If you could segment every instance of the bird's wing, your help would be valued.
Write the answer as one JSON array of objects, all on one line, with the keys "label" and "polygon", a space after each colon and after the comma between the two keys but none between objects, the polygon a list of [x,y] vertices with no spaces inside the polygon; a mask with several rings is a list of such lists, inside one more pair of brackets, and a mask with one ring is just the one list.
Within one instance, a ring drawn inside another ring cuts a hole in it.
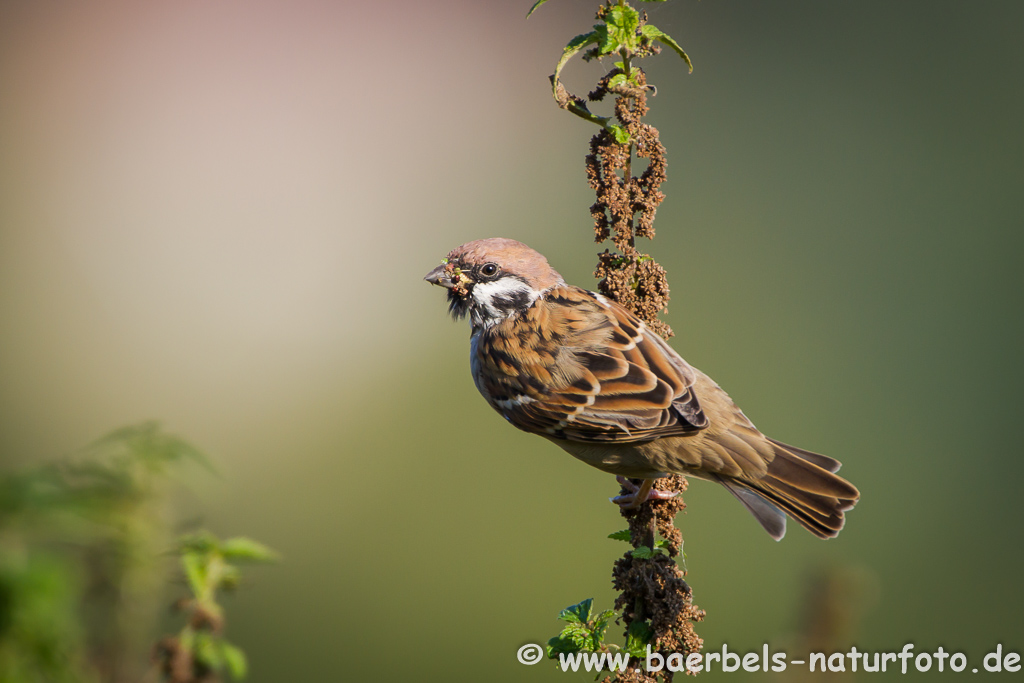
[{"label": "bird's wing", "polygon": [[482,394],[513,424],[523,430],[581,442],[638,442],[668,436],[692,433],[709,425],[693,387],[697,373],[657,335],[632,313],[602,296],[578,288],[565,286],[550,290],[525,313],[481,332],[475,347],[475,377]]}]

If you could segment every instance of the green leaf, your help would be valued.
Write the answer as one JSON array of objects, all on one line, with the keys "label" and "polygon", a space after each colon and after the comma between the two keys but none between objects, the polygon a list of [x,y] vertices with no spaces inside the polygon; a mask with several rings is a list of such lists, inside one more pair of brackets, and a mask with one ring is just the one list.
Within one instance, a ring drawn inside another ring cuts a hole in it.
[{"label": "green leaf", "polygon": [[156,459],[170,461],[190,459],[199,464],[212,473],[216,474],[216,471],[207,455],[187,442],[173,435],[162,435],[162,437],[153,448],[153,455]]},{"label": "green leaf", "polygon": [[627,130],[623,127],[617,124],[610,124],[606,127],[613,135],[617,143],[622,145],[629,144],[630,140],[630,136]]},{"label": "green leaf", "polygon": [[548,0],[537,0],[530,9],[527,14],[525,19],[529,19],[532,14],[542,5]]},{"label": "green leaf", "polygon": [[591,649],[592,639],[592,631],[584,624],[579,624],[573,623],[568,625],[563,629],[562,636],[569,638],[580,650],[588,651]]},{"label": "green leaf", "polygon": [[247,658],[243,651],[239,648],[223,640],[220,643],[221,653],[227,669],[233,679],[240,680],[246,677],[247,673]]},{"label": "green leaf", "polygon": [[554,90],[557,91],[557,86],[561,70],[568,61],[570,59],[587,45],[597,42],[598,38],[596,31],[591,33],[579,35],[572,39],[563,50],[563,54],[556,66],[555,72],[552,81]]},{"label": "green leaf", "polygon": [[596,616],[594,620],[592,632],[593,649],[597,651],[601,649],[605,633],[612,618],[616,614],[614,610],[607,610]]},{"label": "green leaf", "polygon": [[614,76],[609,80],[608,85],[609,90],[626,82],[626,75],[621,73]]},{"label": "green leaf", "polygon": [[607,28],[607,43],[614,43],[614,47],[606,49],[602,46],[602,55],[617,51],[623,46],[633,53],[638,49],[638,39],[637,30],[640,25],[640,16],[638,11],[627,5],[618,5],[610,8],[605,17],[605,24]]},{"label": "green leaf", "polygon": [[180,537],[178,543],[180,553],[190,552],[206,554],[216,551],[219,547],[219,541],[214,535],[207,531],[203,530],[192,534]]},{"label": "green leaf", "polygon": [[217,647],[212,637],[206,631],[197,631],[195,634],[194,649],[193,650],[196,660],[203,664],[214,671],[218,671],[223,667],[224,663],[223,655],[221,649]]},{"label": "green leaf", "polygon": [[654,632],[646,621],[632,621],[627,631],[624,649],[632,656],[641,658],[646,656],[646,647],[649,643]]},{"label": "green leaf", "polygon": [[230,561],[271,562],[280,558],[277,554],[265,545],[245,537],[236,537],[221,542],[220,551],[224,558]]},{"label": "green leaf", "polygon": [[558,619],[572,623],[580,623],[585,624],[589,621],[593,598],[589,598],[581,602],[563,609],[558,615]]},{"label": "green leaf", "polygon": [[555,659],[561,653],[574,653],[579,651],[580,649],[571,639],[563,635],[550,638],[547,643],[546,652],[548,659]]},{"label": "green leaf", "polygon": [[559,636],[548,641],[547,653],[549,658],[554,658],[559,652],[596,652],[605,650],[604,637],[610,621],[617,613],[613,610],[607,610],[592,617],[592,607],[593,599],[591,598],[565,609],[559,614],[559,618],[569,623],[565,626]]},{"label": "green leaf", "polygon": [[187,551],[181,556],[181,561],[190,587],[195,597],[202,597],[205,593],[205,587],[207,575],[207,564],[204,557],[200,554],[192,551]]},{"label": "green leaf", "polygon": [[618,42],[616,41],[612,31],[610,31],[608,26],[604,24],[599,24],[594,26],[594,34],[596,35],[597,51],[599,56],[603,56],[615,52],[618,48]]},{"label": "green leaf", "polygon": [[630,553],[633,557],[641,559],[650,559],[658,555],[664,555],[666,554],[664,550],[660,548],[652,549],[647,546],[639,546]]},{"label": "green leaf", "polygon": [[592,632],[582,624],[572,623],[567,625],[557,637],[551,638],[548,642],[547,651],[549,658],[560,652],[577,652],[584,651],[588,652],[592,650]]},{"label": "green leaf", "polygon": [[609,539],[624,541],[628,542],[631,538],[630,531],[627,529],[621,530],[608,535]]},{"label": "green leaf", "polygon": [[84,453],[93,455],[106,454],[118,458],[123,465],[134,463],[145,465],[151,472],[163,472],[167,463],[188,459],[194,460],[210,471],[216,473],[208,457],[192,445],[177,437],[163,432],[159,423],[155,421],[149,421],[121,428],[107,434],[85,448]]},{"label": "green leaf", "polygon": [[677,42],[672,38],[653,25],[647,24],[641,28],[642,35],[649,40],[655,40],[664,44],[678,53],[684,60],[687,64],[692,74],[693,66],[689,57]]}]

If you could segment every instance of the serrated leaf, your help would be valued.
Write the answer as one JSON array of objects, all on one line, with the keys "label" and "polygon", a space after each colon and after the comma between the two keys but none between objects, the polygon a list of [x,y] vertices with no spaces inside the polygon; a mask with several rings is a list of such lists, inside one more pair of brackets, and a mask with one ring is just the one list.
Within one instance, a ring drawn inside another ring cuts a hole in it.
[{"label": "serrated leaf", "polygon": [[669,47],[679,54],[687,64],[689,68],[689,72],[693,72],[693,66],[689,57],[677,42],[670,36],[651,24],[645,24],[641,29],[642,34],[650,40],[655,40]]},{"label": "serrated leaf", "polygon": [[579,647],[568,638],[561,635],[549,639],[546,648],[546,654],[549,659],[554,659],[561,653],[574,653],[579,651]]},{"label": "serrated leaf", "polygon": [[537,0],[530,9],[526,15],[526,19],[529,19],[532,14],[542,5],[548,0]]},{"label": "serrated leaf", "polygon": [[626,78],[625,74],[617,74],[610,79],[608,83],[608,88],[610,89],[620,85],[626,82]]},{"label": "serrated leaf", "polygon": [[638,620],[632,622],[627,630],[624,650],[634,657],[646,657],[646,647],[649,643],[653,634],[653,631],[647,622]]},{"label": "serrated leaf", "polygon": [[556,66],[552,81],[553,87],[556,92],[559,80],[560,73],[566,63],[575,55],[587,45],[597,42],[598,38],[596,32],[578,35],[571,40],[563,50],[563,54]]},{"label": "serrated leaf", "polygon": [[660,554],[664,554],[664,551],[657,549],[652,549],[647,546],[639,546],[629,553],[634,557],[641,559],[650,559],[655,556]]},{"label": "serrated leaf", "polygon": [[585,624],[589,621],[593,598],[589,598],[581,602],[563,609],[558,615],[558,619],[572,623],[580,623]]},{"label": "serrated leaf", "polygon": [[607,27],[608,41],[615,43],[614,47],[607,49],[602,48],[602,53],[607,54],[617,51],[623,46],[632,52],[636,51],[638,44],[637,30],[640,24],[640,16],[638,11],[627,5],[611,6],[605,17],[605,23]]},{"label": "serrated leaf", "polygon": [[563,54],[574,54],[587,45],[596,41],[595,31],[590,33],[577,35],[563,48]]},{"label": "serrated leaf", "polygon": [[227,669],[233,679],[240,680],[246,677],[248,668],[247,663],[247,657],[241,649],[223,640],[220,643],[221,654]]},{"label": "serrated leaf", "polygon": [[566,626],[561,635],[569,639],[576,645],[578,649],[586,650],[590,649],[592,640],[592,632],[583,624],[572,623]]},{"label": "serrated leaf", "polygon": [[615,614],[615,610],[607,610],[596,616],[594,622],[592,632],[593,649],[596,651],[601,649],[605,633],[607,629],[611,619]]},{"label": "serrated leaf", "polygon": [[222,542],[220,548],[221,553],[228,561],[270,562],[279,559],[279,555],[263,544],[245,537],[235,537]]},{"label": "serrated leaf", "polygon": [[594,33],[596,37],[597,49],[598,55],[602,56],[610,54],[614,52],[618,49],[618,43],[613,34],[605,24],[599,24],[594,26]]},{"label": "serrated leaf", "polygon": [[628,542],[631,538],[630,530],[626,529],[618,531],[608,535],[609,539],[624,541]]}]

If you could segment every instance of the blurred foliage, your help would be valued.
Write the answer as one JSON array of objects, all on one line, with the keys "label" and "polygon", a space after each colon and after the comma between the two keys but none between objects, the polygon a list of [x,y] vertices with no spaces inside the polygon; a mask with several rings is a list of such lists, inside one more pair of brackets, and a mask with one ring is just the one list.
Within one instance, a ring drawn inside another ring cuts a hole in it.
[{"label": "blurred foliage", "polygon": [[[0,474],[0,681],[7,683],[32,683],[44,681],[138,681],[145,669],[149,632],[158,613],[160,595],[166,582],[171,521],[166,496],[174,465],[187,461],[209,468],[208,459],[195,448],[151,422],[114,431],[64,461]],[[242,538],[219,544],[211,537],[200,536],[181,542],[181,555],[194,590],[199,584],[205,592],[197,595],[197,601],[210,608],[214,589],[237,580],[237,571],[226,560],[264,559],[268,552],[260,545]],[[244,657],[234,649],[225,658],[235,663],[231,671],[244,672]]]},{"label": "blurred foliage", "polygon": [[188,616],[188,621],[177,636],[162,639],[156,649],[155,658],[166,680],[176,683],[187,683],[216,680],[226,670],[235,680],[244,678],[247,672],[247,661],[243,651],[223,638],[224,618],[223,609],[216,601],[217,590],[231,590],[238,586],[241,576],[236,563],[274,561],[278,556],[267,547],[248,538],[238,537],[221,541],[206,530],[179,539],[178,552],[192,597],[178,601],[175,606]]}]

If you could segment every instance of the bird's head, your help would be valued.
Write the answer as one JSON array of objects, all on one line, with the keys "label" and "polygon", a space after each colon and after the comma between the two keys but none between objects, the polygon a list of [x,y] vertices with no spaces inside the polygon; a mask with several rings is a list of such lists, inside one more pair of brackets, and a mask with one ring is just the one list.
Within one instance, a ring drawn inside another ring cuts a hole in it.
[{"label": "bird's head", "polygon": [[425,276],[425,281],[447,288],[450,314],[457,319],[468,315],[474,328],[488,327],[530,307],[546,290],[565,283],[563,279],[548,263],[544,256],[518,241],[504,238],[490,238],[466,243],[451,251],[442,263]]}]

